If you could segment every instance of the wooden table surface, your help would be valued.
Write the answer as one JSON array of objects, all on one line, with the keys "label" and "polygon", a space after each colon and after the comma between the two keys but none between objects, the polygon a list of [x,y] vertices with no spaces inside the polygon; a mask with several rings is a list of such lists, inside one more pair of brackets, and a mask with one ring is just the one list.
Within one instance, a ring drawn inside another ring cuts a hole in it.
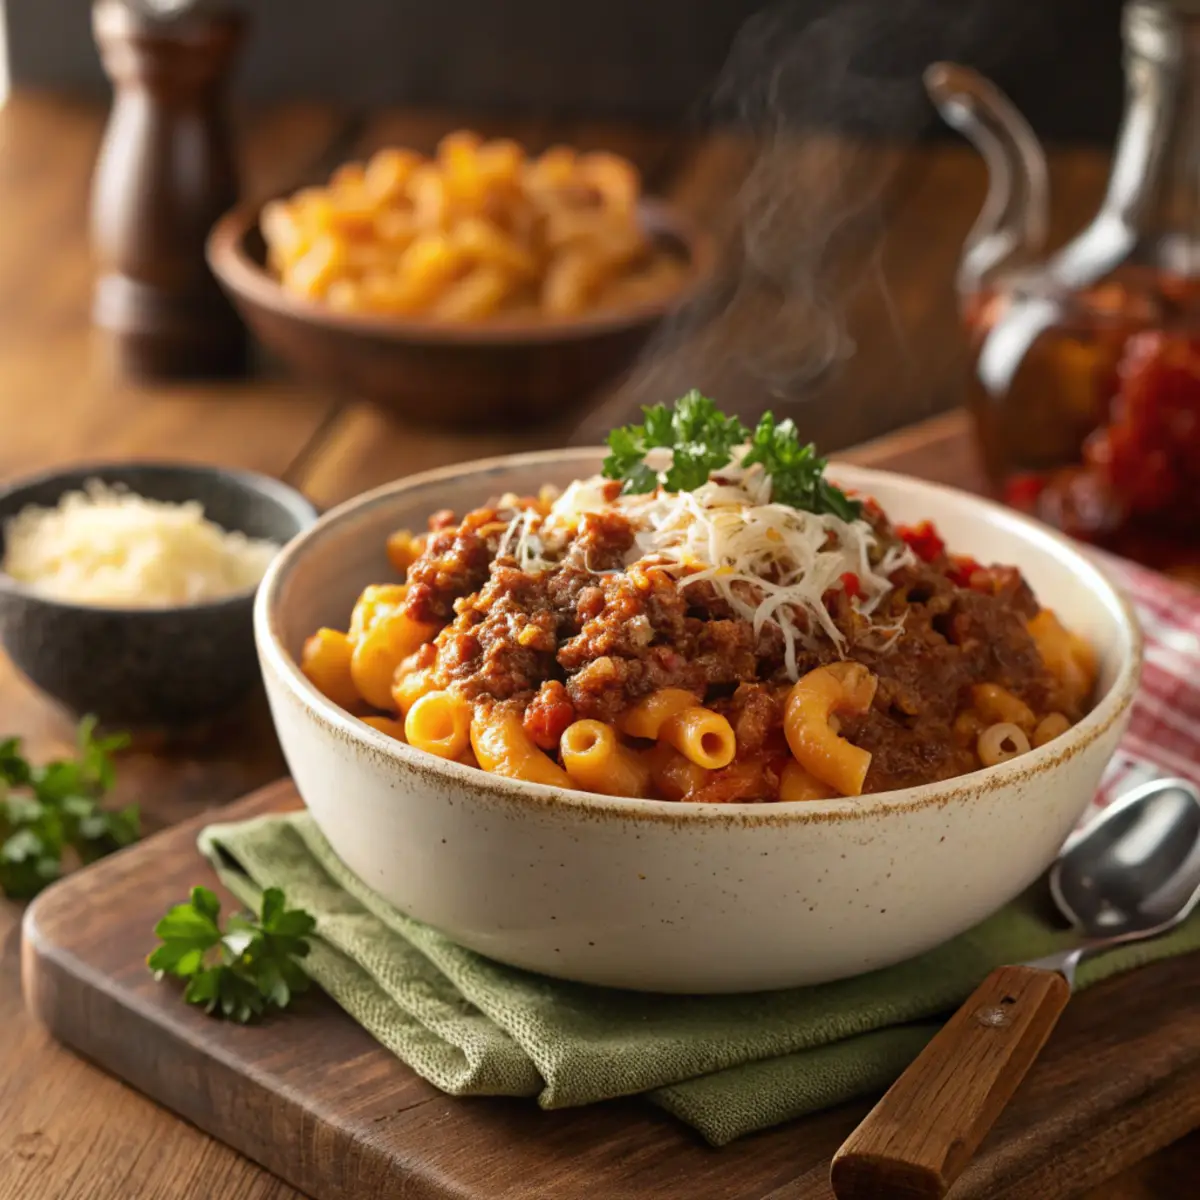
[{"label": "wooden table surface", "polygon": [[[0,481],[54,465],[107,457],[168,457],[244,466],[287,478],[324,506],[416,469],[589,436],[615,409],[570,414],[534,430],[459,433],[407,425],[275,375],[225,386],[133,386],[112,377],[102,338],[89,328],[90,276],[86,239],[87,184],[103,124],[103,113],[59,99],[17,93],[0,116]],[[814,384],[809,398],[788,410],[824,447],[835,450],[955,405],[964,368],[951,285],[956,256],[984,195],[984,171],[970,151],[953,145],[883,153],[867,162],[882,184],[867,227],[880,229],[846,303],[846,340],[868,347]],[[23,1014],[18,978],[20,907],[0,899],[0,1200],[290,1200],[297,1192],[57,1046]],[[283,773],[266,712],[254,706],[214,739],[126,755],[120,767],[119,799],[142,804],[147,829],[156,829],[235,798]],[[471,121],[462,115],[384,114],[368,120],[296,105],[242,116],[246,188],[263,196],[388,141],[430,148],[442,132]],[[747,164],[745,148],[731,137],[698,142],[678,135],[548,120],[502,127],[534,148],[557,140],[616,148],[639,162],[652,189],[672,195],[706,221],[727,221],[730,196]],[[72,729],[0,659],[0,734],[19,734],[38,757],[66,750]],[[1194,1134],[1093,1195],[1113,1200],[1183,1197],[1200,1173],[1200,1134]],[[1059,238],[1085,221],[1099,196],[1107,165],[1093,153],[1056,154],[1052,166],[1055,229]],[[763,356],[750,364],[751,380],[765,380],[773,364]],[[748,405],[780,402],[765,386]],[[805,367],[798,359],[787,363],[790,381]],[[695,360],[719,374],[723,359]]]}]

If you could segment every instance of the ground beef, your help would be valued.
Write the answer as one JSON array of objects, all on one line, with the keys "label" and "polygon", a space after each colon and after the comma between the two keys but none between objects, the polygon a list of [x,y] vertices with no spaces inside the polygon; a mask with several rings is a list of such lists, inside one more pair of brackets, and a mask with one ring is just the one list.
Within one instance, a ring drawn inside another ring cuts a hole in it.
[{"label": "ground beef", "polygon": [[781,766],[779,761],[765,761],[758,759],[740,760],[721,770],[713,771],[703,786],[689,794],[688,800],[697,803],[737,803],[752,802],[778,793]]},{"label": "ground beef", "polygon": [[705,696],[713,687],[731,687],[758,674],[758,642],[749,623],[739,620],[703,620],[688,616],[688,603],[673,579],[662,570],[602,576],[594,585],[579,592],[576,613],[579,629],[560,649],[557,662],[567,674],[569,695],[580,714],[610,721],[630,703],[661,687],[681,687]]},{"label": "ground beef", "polygon": [[864,789],[873,793],[960,775],[978,766],[972,746],[959,746],[952,729],[955,716],[968,706],[973,684],[995,682],[1015,694],[1037,712],[1047,712],[1055,686],[1038,653],[1016,600],[1025,587],[1023,581],[1000,594],[957,587],[932,565],[923,565],[898,572],[897,587],[884,606],[888,616],[904,615],[904,635],[890,653],[857,646],[854,653],[880,680],[871,711],[863,717],[842,719],[842,733],[873,756]]},{"label": "ground beef", "polygon": [[455,600],[475,593],[488,579],[490,565],[505,523],[499,521],[495,510],[485,509],[470,513],[459,526],[446,523],[443,514],[435,514],[424,552],[410,565],[407,575],[409,589],[406,600],[406,612],[415,620],[423,622],[444,622],[451,617]]},{"label": "ground beef", "polygon": [[584,516],[566,557],[568,565],[576,564],[593,573],[623,569],[626,557],[634,542],[634,531],[628,520],[618,514],[593,514]]},{"label": "ground beef", "polygon": [[514,567],[498,564],[493,567],[490,580],[476,595],[457,601],[455,619],[439,636],[439,660],[444,673],[470,698],[488,696],[498,699],[530,696],[544,681],[556,674],[555,654],[558,638],[558,616],[547,601],[545,576],[524,573]]},{"label": "ground beef", "polygon": [[1015,600],[1025,585],[997,594],[959,587],[930,566],[905,569],[896,576],[896,588],[883,607],[886,619],[904,618],[903,639],[890,654],[867,651],[855,653],[883,680],[888,680],[897,697],[897,705],[911,714],[933,712],[952,717],[965,701],[965,690],[975,683],[994,682],[1010,690],[1037,711],[1044,711],[1055,685],[1027,629],[1026,616]]},{"label": "ground beef", "polygon": [[561,561],[549,579],[548,594],[551,602],[563,618],[562,627],[565,638],[577,634],[583,622],[593,619],[602,610],[605,600],[603,591],[599,586],[603,572],[619,571],[623,566],[626,556],[633,544],[634,534],[628,521],[616,514],[585,517],[577,536],[571,541]]},{"label": "ground beef", "polygon": [[558,654],[559,663],[567,671],[577,670],[593,659],[608,655],[640,659],[653,644],[683,645],[686,627],[686,605],[674,582],[661,570],[646,573],[605,575],[578,593],[576,611],[579,633],[565,642]]},{"label": "ground beef", "polygon": [[[768,622],[757,635],[707,581],[686,587],[652,563],[622,569],[634,546],[634,531],[621,515],[588,516],[549,569],[526,573],[495,555],[510,514],[482,508],[457,525],[442,517],[409,573],[408,613],[419,620],[450,621],[437,640],[440,672],[470,699],[487,697],[519,707],[530,738],[552,752],[567,725],[582,717],[612,721],[633,702],[661,687],[687,688],[729,717],[737,737],[740,760],[705,783],[706,798],[723,801],[751,797],[755,788],[774,787],[787,753],[781,718],[791,681],[784,667],[784,639],[777,625]],[[902,633],[889,649],[840,589],[827,596],[828,611],[845,638],[847,653],[877,675],[877,692],[867,715],[840,715],[841,733],[873,755],[864,790],[891,790],[959,775],[979,766],[970,738],[955,733],[955,718],[969,705],[972,685],[989,682],[1010,690],[1039,715],[1057,709],[1056,683],[1044,666],[1025,624],[1038,604],[1015,568],[968,566],[939,552],[930,560],[902,568],[893,577],[894,588],[874,616],[874,621],[902,621]],[[831,640],[796,649],[799,674],[842,656]],[[885,542],[897,540],[881,513],[871,508],[866,513]]]},{"label": "ground beef", "polygon": [[563,683],[558,680],[548,680],[543,683],[525,711],[523,719],[524,730],[535,743],[544,750],[551,751],[557,748],[562,735],[570,724],[576,720],[577,714]]},{"label": "ground beef", "polygon": [[749,756],[760,754],[772,738],[777,744],[772,748],[779,752],[783,749],[779,737],[788,686],[741,683],[723,709],[734,730],[740,753]]}]

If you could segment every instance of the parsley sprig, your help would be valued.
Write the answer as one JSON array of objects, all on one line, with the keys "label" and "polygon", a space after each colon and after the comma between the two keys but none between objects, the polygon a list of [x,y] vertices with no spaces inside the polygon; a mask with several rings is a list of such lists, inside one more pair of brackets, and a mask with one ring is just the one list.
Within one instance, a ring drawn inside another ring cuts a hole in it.
[{"label": "parsley sprig", "polygon": [[[711,400],[694,390],[683,396],[671,410],[664,405],[643,408],[644,423],[615,428],[607,439],[610,451],[601,468],[605,477],[622,481],[626,493],[648,493],[660,484],[670,492],[694,490],[733,460],[733,450],[749,441],[750,448],[741,465],[759,464],[771,480],[773,501],[818,514],[831,513],[849,522],[858,516],[862,506],[823,478],[827,460],[818,455],[814,445],[801,443],[796,425],[789,419],[777,423],[771,411],[764,413],[753,432],[738,419],[722,413]],[[646,461],[652,450],[671,450],[671,464],[661,473]]]},{"label": "parsley sprig", "polygon": [[0,890],[13,899],[30,899],[63,873],[64,857],[71,853],[82,863],[90,863],[136,841],[140,834],[139,810],[135,804],[116,811],[105,810],[101,802],[114,783],[113,754],[129,744],[126,735],[96,737],[94,718],[85,718],[78,729],[76,757],[35,766],[24,757],[18,737],[0,741]]},{"label": "parsley sprig", "polygon": [[772,481],[772,500],[798,509],[815,513],[829,512],[845,521],[855,520],[861,512],[861,504],[848,497],[823,476],[828,460],[818,456],[812,443],[801,445],[795,423],[789,418],[777,424],[772,412],[765,412],[753,433],[751,448],[742,461],[743,467],[759,463]]},{"label": "parsley sprig", "polygon": [[309,981],[299,962],[310,952],[308,937],[316,927],[314,917],[300,909],[288,909],[283,891],[275,887],[264,890],[260,916],[249,913],[231,915],[224,930],[220,927],[220,903],[214,892],[200,886],[193,888],[188,901],[171,908],[153,930],[163,943],[148,956],[147,964],[159,979],[166,974],[188,980],[183,999],[212,1013],[244,1024],[255,1020],[271,1009],[286,1009],[294,994],[306,990]]},{"label": "parsley sprig", "polygon": [[672,411],[663,404],[643,409],[644,425],[617,428],[609,436],[610,455],[604,461],[603,472],[606,477],[625,480],[625,491],[637,493],[651,492],[659,484],[659,475],[644,460],[653,449],[671,449],[671,462],[661,482],[669,491],[687,491],[701,486],[713,472],[729,462],[734,448],[745,441],[748,431],[736,417],[729,417],[719,411],[711,400],[693,389],[680,399]]}]

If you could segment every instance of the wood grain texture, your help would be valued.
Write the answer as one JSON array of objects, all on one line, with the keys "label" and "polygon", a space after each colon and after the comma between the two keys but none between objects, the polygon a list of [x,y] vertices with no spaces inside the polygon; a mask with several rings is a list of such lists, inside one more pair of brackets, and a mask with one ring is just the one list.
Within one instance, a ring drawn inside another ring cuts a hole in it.
[{"label": "wood grain texture", "polygon": [[[710,1151],[680,1124],[634,1100],[548,1114],[523,1101],[448,1098],[422,1081],[319,995],[259,1028],[234,1028],[181,1004],[174,985],[155,983],[143,967],[154,919],[196,882],[215,882],[194,848],[201,817],[67,880],[34,903],[27,916],[24,967],[29,1005],[57,1037],[319,1200],[381,1200],[398,1195],[427,1198],[606,1197],[829,1197],[828,1160],[863,1115],[865,1105],[851,1105]],[[1200,973],[1184,958],[1099,986],[1076,999],[1013,1103],[958,1182],[957,1197],[1041,1200],[1097,1183],[1200,1122]],[[291,784],[281,783],[224,811],[222,818],[236,819],[299,804]]]},{"label": "wood grain texture", "polygon": [[[111,373],[102,338],[88,322],[91,282],[86,229],[88,186],[104,113],[60,98],[17,93],[0,112],[0,427],[0,481],[55,465],[104,457],[170,457],[226,463],[276,473],[287,469],[331,407],[330,399],[280,380],[215,387],[128,387]],[[0,1190],[0,1200],[127,1200],[131,1196],[197,1200],[293,1200],[294,1190],[63,1050],[23,1013],[19,985],[19,907],[0,898]],[[144,745],[122,758],[117,799],[141,804],[148,831],[174,824],[279,776],[284,767],[261,696],[220,729],[166,746]],[[328,110],[297,104],[242,120],[243,177],[250,194],[272,191],[309,169],[340,134],[344,122]],[[0,656],[0,730],[23,737],[28,752],[38,759],[69,751],[73,730]]]},{"label": "wood grain texture", "polygon": [[[115,375],[108,339],[90,325],[91,273],[86,225],[89,181],[103,123],[101,112],[58,99],[17,94],[0,113],[0,269],[0,480],[51,466],[107,458],[168,457],[249,467],[277,474],[297,455],[331,406],[331,400],[297,384],[281,380],[249,380],[227,385],[134,386]],[[326,112],[287,109],[263,114],[244,125],[241,147],[250,192],[275,190],[306,169],[336,132],[339,123]]]},{"label": "wood grain texture", "polygon": [[1061,974],[1013,964],[992,971],[877,1104],[834,1155],[830,1179],[838,1200],[875,1200],[879,1197],[894,1197],[898,1200],[940,1200],[952,1187],[1029,1070],[1050,1035],[1069,999],[1070,989]]}]

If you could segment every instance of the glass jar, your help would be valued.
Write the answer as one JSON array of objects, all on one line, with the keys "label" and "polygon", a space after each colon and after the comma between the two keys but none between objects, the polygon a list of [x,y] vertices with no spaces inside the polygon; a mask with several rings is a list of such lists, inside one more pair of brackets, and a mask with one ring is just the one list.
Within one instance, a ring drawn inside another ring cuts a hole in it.
[{"label": "glass jar", "polygon": [[1126,107],[1105,197],[1093,222],[1060,252],[1038,261],[1046,223],[1046,174],[1041,149],[1019,114],[984,79],[944,63],[926,77],[942,114],[971,138],[989,161],[992,185],[985,208],[969,240],[959,277],[962,313],[972,351],[969,402],[989,478],[999,497],[1071,534],[1180,577],[1200,581],[1200,0],[1133,0],[1124,11]]}]

